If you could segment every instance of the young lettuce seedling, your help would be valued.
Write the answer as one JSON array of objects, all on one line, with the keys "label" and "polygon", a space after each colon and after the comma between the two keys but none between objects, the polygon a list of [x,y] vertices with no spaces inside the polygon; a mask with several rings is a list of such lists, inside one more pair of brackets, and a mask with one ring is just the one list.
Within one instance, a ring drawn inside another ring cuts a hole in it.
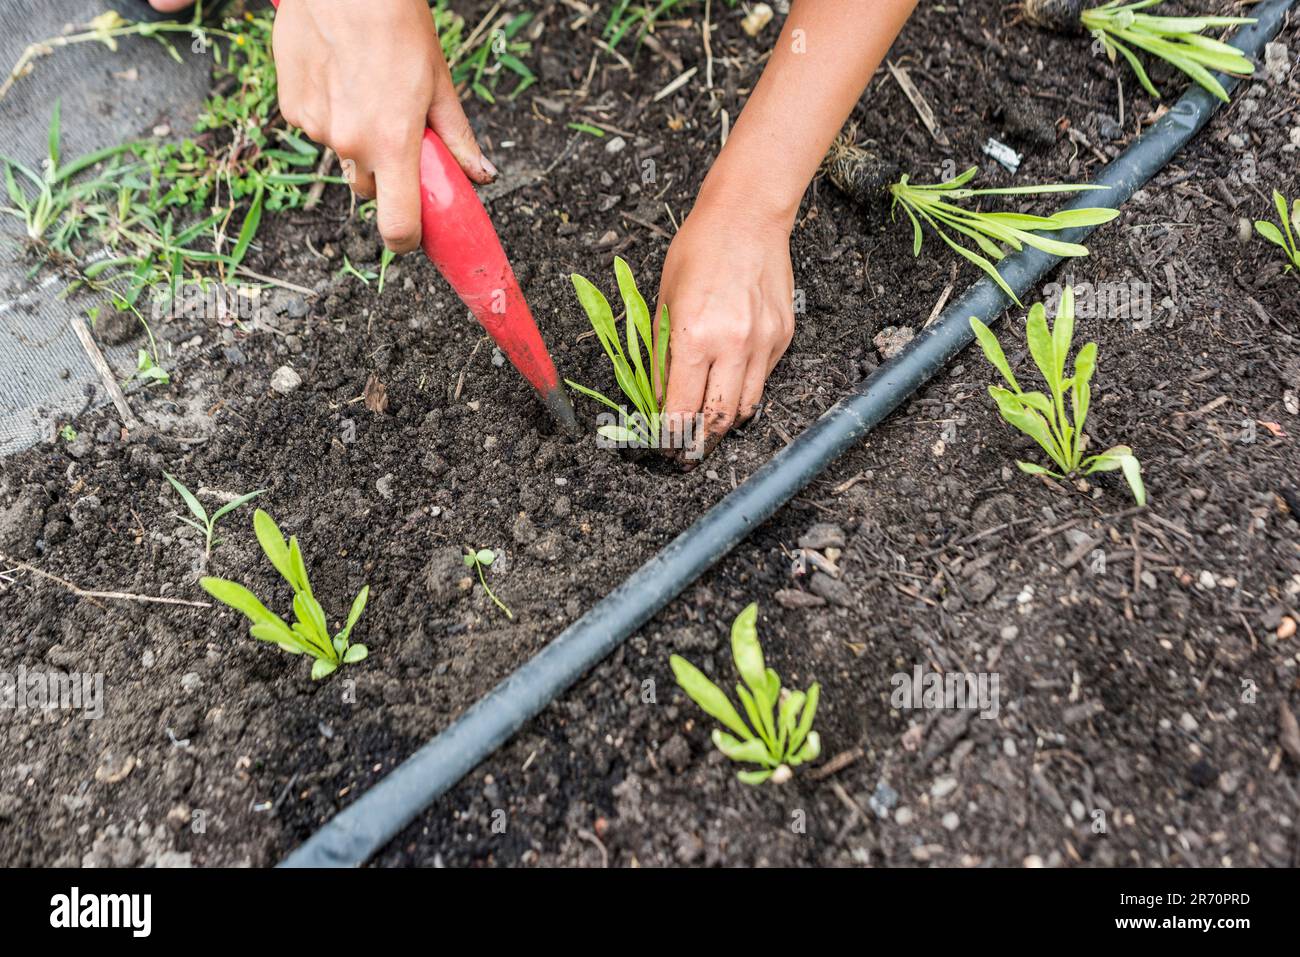
[{"label": "young lettuce seedling", "polygon": [[364,585],[354,600],[343,628],[331,640],[324,610],[313,594],[301,550],[296,537],[291,536],[287,543],[273,519],[260,508],[254,514],[254,528],[257,539],[268,559],[294,590],[293,609],[296,621],[291,626],[264,606],[252,592],[235,582],[213,577],[202,577],[200,584],[212,597],[245,615],[251,621],[250,634],[256,639],[269,642],[292,654],[306,654],[315,659],[311,673],[313,681],[328,676],[341,665],[359,662],[368,657],[368,650],[364,644],[349,644],[349,638],[367,603],[369,587]]},{"label": "young lettuce seedling", "polygon": [[790,780],[792,768],[817,758],[821,752],[818,732],[811,730],[821,690],[816,682],[804,693],[783,688],[776,672],[766,666],[756,631],[757,603],[751,603],[736,617],[731,631],[732,651],[737,672],[745,682],[735,686],[753,730],[742,719],[724,692],[686,660],[673,654],[669,662],[679,686],[708,714],[719,721],[735,735],[714,729],[711,741],[732,761],[762,765],[762,769],[738,772],[739,781],[756,786],[770,779],[776,784]]},{"label": "young lettuce seedling", "polygon": [[602,394],[570,380],[565,380],[572,388],[600,402],[619,414],[619,424],[600,426],[597,433],[617,443],[654,447],[660,434],[661,416],[667,381],[667,356],[670,328],[668,308],[664,305],[656,328],[652,330],[650,313],[625,260],[615,256],[616,278],[626,311],[626,352],[623,345],[608,301],[592,283],[577,274],[571,276],[578,298],[613,366],[617,384],[636,409],[635,416]]},{"label": "young lettuce seedling", "polygon": [[1211,70],[1237,76],[1250,76],[1254,70],[1253,64],[1236,47],[1202,34],[1208,29],[1254,23],[1254,18],[1219,16],[1187,16],[1165,17],[1137,12],[1160,4],[1163,0],[1148,0],[1127,4],[1114,0],[1094,8],[1084,9],[1081,0],[1026,0],[1023,8],[1026,19],[1038,26],[1065,34],[1076,34],[1085,30],[1098,40],[1113,64],[1118,53],[1128,62],[1144,89],[1154,98],[1162,97],[1131,47],[1136,47],[1171,64],[1220,100],[1227,102],[1229,98],[1221,83],[1211,74]]},{"label": "young lettuce seedling", "polygon": [[463,557],[464,564],[468,567],[475,568],[483,588],[492,601],[505,613],[508,619],[513,619],[513,613],[495,594],[487,583],[485,578],[484,569],[492,564],[497,557],[491,549],[484,548],[476,550],[464,545],[466,553]]},{"label": "young lettuce seedling", "polygon": [[[1062,211],[1047,217],[1010,212],[976,212],[964,208],[955,201],[985,196],[1024,195],[1083,191],[1104,188],[1092,185],[1058,184],[970,190],[964,186],[978,173],[978,167],[971,167],[959,175],[937,184],[917,185],[910,183],[906,173],[890,188],[894,209],[901,206],[914,226],[914,256],[919,256],[923,240],[921,221],[927,222],[948,246],[989,275],[1018,306],[1021,302],[990,260],[1000,261],[1006,254],[999,242],[1017,251],[1028,245],[1062,257],[1088,256],[1087,247],[1041,236],[1036,233],[1106,223],[1119,214],[1117,210],[1106,208],[1088,208]],[[970,249],[948,234],[948,230],[964,235],[978,246],[984,255]]]},{"label": "young lettuce seedling", "polygon": [[1300,275],[1300,253],[1292,226],[1300,233],[1300,199],[1295,200],[1288,213],[1286,198],[1278,191],[1274,190],[1272,195],[1281,228],[1266,220],[1257,220],[1254,225],[1257,232],[1264,238],[1282,249],[1287,260],[1286,272],[1297,271]]},{"label": "young lettuce seedling", "polygon": [[1003,419],[1036,441],[1060,469],[1059,473],[1032,463],[1016,461],[1023,472],[1063,478],[1076,473],[1086,475],[1101,471],[1121,470],[1139,506],[1147,504],[1140,465],[1128,446],[1115,446],[1099,454],[1083,457],[1089,439],[1083,430],[1090,403],[1090,382],[1096,367],[1096,342],[1084,344],[1075,357],[1073,375],[1067,378],[1064,372],[1072,341],[1074,325],[1074,293],[1068,285],[1062,292],[1055,324],[1049,329],[1044,306],[1037,302],[1030,310],[1026,329],[1030,353],[1048,385],[1050,397],[1039,391],[1022,391],[993,332],[973,316],[969,322],[986,357],[1003,377],[1010,389],[990,385],[989,389]]},{"label": "young lettuce seedling", "polygon": [[179,519],[186,524],[197,529],[205,538],[205,557],[210,557],[212,549],[221,541],[214,538],[215,528],[221,518],[265,492],[265,488],[239,496],[222,506],[210,516],[194,494],[176,478],[169,473],[163,473],[167,480],[179,494],[193,515],[194,520],[183,516]]}]

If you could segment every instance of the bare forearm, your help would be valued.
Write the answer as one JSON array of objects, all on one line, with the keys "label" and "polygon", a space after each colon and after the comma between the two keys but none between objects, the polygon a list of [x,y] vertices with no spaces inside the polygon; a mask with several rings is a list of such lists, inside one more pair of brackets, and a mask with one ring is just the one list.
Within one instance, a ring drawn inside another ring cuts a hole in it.
[{"label": "bare forearm", "polygon": [[789,229],[793,222],[802,196],[829,146],[915,6],[917,0],[795,0],[769,62],[701,190],[700,200],[738,207],[760,220]]}]

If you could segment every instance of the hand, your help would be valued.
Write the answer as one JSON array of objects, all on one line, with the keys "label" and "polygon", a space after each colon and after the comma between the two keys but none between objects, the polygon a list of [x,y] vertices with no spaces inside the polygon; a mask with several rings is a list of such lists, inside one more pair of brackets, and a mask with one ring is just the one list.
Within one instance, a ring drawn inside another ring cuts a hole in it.
[{"label": "hand", "polygon": [[741,206],[709,198],[707,187],[670,245],[663,270],[656,316],[667,303],[671,322],[668,390],[665,405],[670,431],[678,431],[681,423],[703,413],[703,435],[697,428],[693,445],[683,457],[688,466],[713,450],[732,425],[750,420],[757,410],[767,378],[788,347],[794,332],[792,264],[789,253],[790,229],[780,222],[765,226]]},{"label": "hand", "polygon": [[425,0],[282,0],[274,23],[273,48],[278,75],[280,109],[287,122],[301,128],[310,138],[334,148],[355,193],[378,200],[377,225],[387,247],[397,253],[413,250],[421,239],[419,156],[426,123],[440,136],[470,180],[485,184],[496,177],[496,168],[483,156],[459,101]]},{"label": "hand", "polygon": [[150,5],[156,10],[163,13],[170,13],[179,11],[193,5],[194,0],[149,0]]}]

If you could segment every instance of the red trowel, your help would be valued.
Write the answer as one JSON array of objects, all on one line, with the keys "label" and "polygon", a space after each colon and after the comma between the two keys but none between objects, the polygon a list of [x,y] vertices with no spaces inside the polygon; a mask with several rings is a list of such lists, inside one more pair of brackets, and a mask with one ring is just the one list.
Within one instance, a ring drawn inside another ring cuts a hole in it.
[{"label": "red trowel", "polygon": [[420,171],[422,219],[422,246],[426,254],[517,370],[529,381],[560,425],[571,432],[577,428],[572,405],[562,387],[553,363],[488,216],[473,187],[444,143],[431,129],[426,129],[421,150]]}]

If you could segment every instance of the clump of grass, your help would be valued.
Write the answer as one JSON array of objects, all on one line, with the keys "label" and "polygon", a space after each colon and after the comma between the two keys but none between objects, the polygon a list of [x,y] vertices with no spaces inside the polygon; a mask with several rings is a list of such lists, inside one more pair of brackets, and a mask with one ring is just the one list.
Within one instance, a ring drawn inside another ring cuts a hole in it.
[{"label": "clump of grass", "polygon": [[442,48],[452,74],[453,83],[459,88],[467,86],[481,99],[489,103],[495,103],[501,81],[509,75],[517,80],[506,96],[511,101],[536,82],[536,75],[522,60],[531,52],[531,43],[519,37],[520,32],[534,18],[531,11],[502,14],[493,21],[485,19],[466,35],[464,18],[450,9],[448,0],[437,0],[432,12]]},{"label": "clump of grass", "polygon": [[[1117,210],[1102,207],[1064,210],[1047,217],[1011,212],[984,212],[968,209],[959,204],[963,200],[993,196],[1037,195],[1099,189],[1104,187],[1080,184],[1056,184],[980,189],[969,189],[964,186],[976,176],[978,167],[971,167],[959,175],[937,184],[919,185],[911,183],[906,173],[890,188],[894,210],[902,208],[914,226],[914,255],[919,256],[923,242],[923,221],[953,250],[988,274],[1007,295],[1019,305],[1020,301],[993,264],[1006,256],[1003,245],[1017,251],[1028,245],[1060,257],[1080,257],[1089,255],[1086,246],[1054,239],[1038,234],[1070,228],[1099,225],[1117,217]],[[958,233],[979,248],[978,253],[949,234]]]},{"label": "clump of grass", "polygon": [[1287,260],[1286,272],[1296,271],[1300,276],[1300,251],[1297,247],[1296,233],[1300,233],[1300,199],[1295,200],[1289,211],[1286,199],[1280,191],[1274,189],[1272,196],[1278,216],[1278,226],[1266,220],[1257,220],[1254,224],[1256,231],[1265,239],[1281,248]]},{"label": "clump of grass", "polygon": [[[647,34],[654,33],[657,24],[667,16],[682,13],[688,8],[703,6],[703,0],[658,0],[648,3],[638,3],[633,0],[614,0],[601,32],[601,40],[611,52],[626,38],[633,35],[638,46]],[[735,6],[736,0],[724,0],[729,9]]]},{"label": "clump of grass", "polygon": [[568,385],[619,414],[619,424],[601,426],[597,432],[611,442],[656,448],[662,425],[663,404],[667,393],[667,355],[670,333],[669,313],[666,304],[662,309],[656,328],[652,329],[650,312],[627,263],[616,255],[615,272],[626,315],[625,336],[620,336],[610,305],[602,293],[589,281],[575,273],[571,277],[579,300],[612,364],[617,384],[636,410],[634,415],[601,393],[566,378]]},{"label": "clump of grass", "polygon": [[1023,9],[1026,19],[1038,26],[1064,33],[1088,32],[1099,41],[1113,64],[1120,55],[1126,60],[1147,92],[1158,100],[1161,95],[1150,79],[1134,48],[1166,61],[1222,101],[1227,102],[1229,98],[1222,85],[1210,71],[1239,76],[1250,76],[1255,66],[1236,48],[1222,41],[1204,35],[1207,30],[1253,23],[1253,18],[1221,16],[1163,17],[1141,12],[1160,4],[1163,0],[1144,0],[1126,4],[1113,0],[1100,6],[1085,9],[1081,0],[1025,0]]},{"label": "clump of grass", "polygon": [[[202,107],[193,135],[176,142],[151,140],[122,144],[66,161],[60,153],[61,117],[57,102],[51,117],[47,161],[42,174],[14,159],[1,157],[8,203],[1,211],[19,219],[38,261],[31,272],[52,261],[77,272],[68,292],[83,286],[109,296],[116,308],[132,311],[144,322],[140,308],[145,292],[165,306],[179,301],[186,286],[216,279],[226,283],[240,268],[256,238],[264,211],[296,208],[306,204],[313,184],[346,182],[341,178],[318,174],[321,151],[278,120],[275,69],[270,50],[271,18],[250,14],[226,20],[222,29],[204,25],[198,9],[187,23],[135,23],[112,13],[96,19],[97,27],[68,39],[97,40],[115,49],[119,39],[136,35],[166,41],[166,32],[190,34],[195,49],[209,50],[217,65],[218,85]],[[31,68],[30,60],[17,74]]]},{"label": "clump of grass", "polygon": [[738,772],[739,781],[755,786],[769,780],[779,784],[791,779],[793,767],[816,759],[820,753],[820,737],[812,728],[821,689],[816,682],[805,692],[783,689],[778,673],[766,666],[756,630],[757,604],[752,602],[734,620],[731,631],[731,647],[736,670],[744,682],[735,686],[750,723],[746,725],[725,693],[688,661],[673,654],[669,662],[678,684],[705,712],[723,724],[732,734],[714,729],[711,740],[722,753],[733,761],[760,765],[760,769]]},{"label": "clump of grass", "polygon": [[1147,504],[1140,465],[1129,446],[1115,446],[1101,453],[1085,457],[1088,440],[1084,428],[1091,397],[1090,383],[1096,368],[1097,345],[1091,341],[1079,349],[1074,361],[1073,374],[1066,378],[1065,371],[1074,331],[1074,296],[1072,287],[1066,286],[1061,294],[1056,321],[1049,328],[1043,303],[1036,303],[1029,312],[1026,328],[1029,350],[1051,393],[1021,390],[994,333],[974,316],[969,321],[986,359],[1000,372],[1008,387],[990,386],[989,391],[1003,419],[1031,438],[1047,453],[1060,472],[1032,463],[1017,461],[1018,468],[1029,474],[1051,476],[1063,479],[1072,475],[1121,470],[1139,506]]},{"label": "clump of grass", "polygon": [[254,516],[254,528],[257,539],[268,559],[293,590],[294,623],[290,625],[266,607],[253,593],[243,586],[225,579],[210,577],[200,579],[200,586],[217,600],[243,614],[251,621],[250,634],[255,639],[271,643],[292,654],[305,654],[314,659],[311,676],[314,681],[326,677],[343,664],[359,663],[369,655],[366,645],[350,643],[350,636],[368,601],[368,585],[363,587],[354,599],[344,626],[331,638],[325,613],[312,591],[304,559],[296,537],[291,535],[287,543],[277,524],[265,511],[257,509]]}]

